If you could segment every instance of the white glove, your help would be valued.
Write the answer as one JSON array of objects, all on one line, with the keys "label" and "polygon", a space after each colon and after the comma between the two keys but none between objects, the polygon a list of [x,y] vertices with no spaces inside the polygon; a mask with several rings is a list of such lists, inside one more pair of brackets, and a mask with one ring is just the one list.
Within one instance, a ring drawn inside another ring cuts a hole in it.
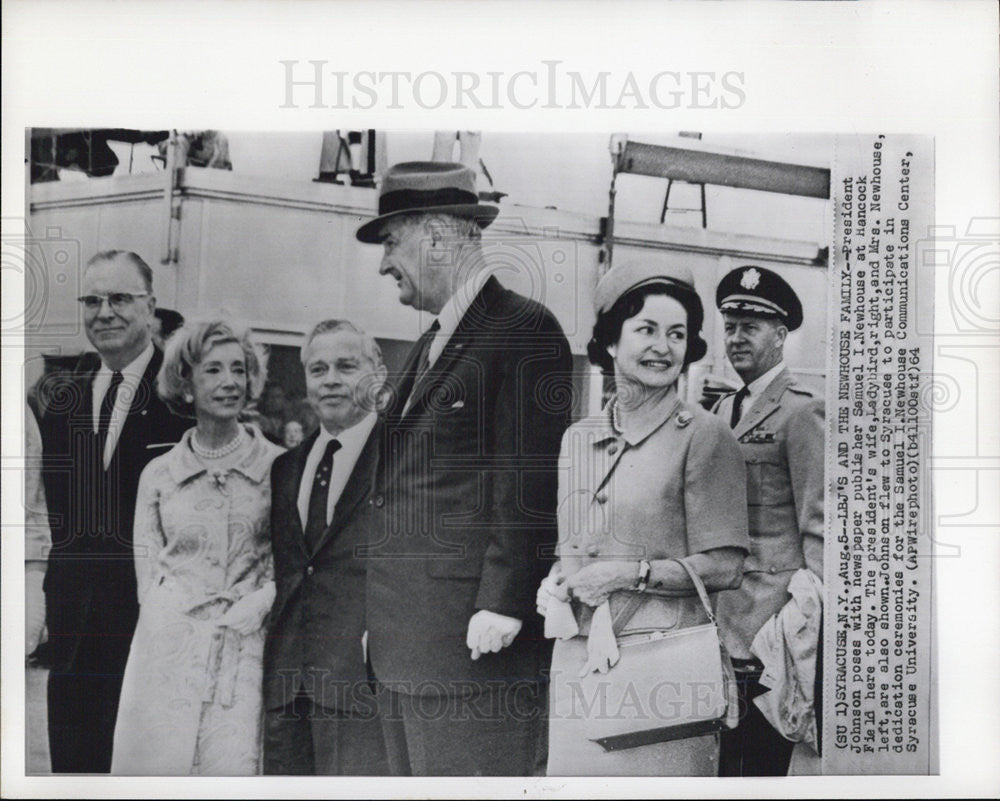
[{"label": "white glove", "polygon": [[550,601],[554,600],[564,602],[569,600],[568,593],[563,583],[565,579],[563,575],[560,562],[555,562],[549,573],[541,583],[536,595],[536,608],[539,615],[546,616]]},{"label": "white glove", "polygon": [[470,618],[467,636],[467,645],[471,651],[471,658],[476,661],[482,653],[498,652],[511,644],[523,625],[521,620],[492,612],[487,610],[480,610]]},{"label": "white glove", "polygon": [[581,678],[592,672],[607,673],[618,661],[620,656],[613,628],[609,602],[604,602],[595,609],[591,622],[587,643],[588,657],[587,662],[579,674]]},{"label": "white glove", "polygon": [[259,589],[244,596],[232,605],[221,617],[216,620],[216,625],[228,627],[243,635],[249,635],[259,630],[274,601],[276,593],[274,581],[269,581]]},{"label": "white glove", "polygon": [[36,569],[27,569],[25,577],[25,627],[26,631],[25,650],[25,655],[31,655],[44,639],[46,608],[45,597],[43,589],[44,571]]}]

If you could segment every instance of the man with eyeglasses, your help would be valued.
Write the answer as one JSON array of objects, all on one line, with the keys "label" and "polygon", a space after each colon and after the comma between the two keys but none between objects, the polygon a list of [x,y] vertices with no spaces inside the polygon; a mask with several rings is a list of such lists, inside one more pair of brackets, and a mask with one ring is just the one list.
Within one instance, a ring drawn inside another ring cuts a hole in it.
[{"label": "man with eyeglasses", "polygon": [[53,661],[48,683],[48,727],[52,772],[106,773],[110,769],[112,741],[123,672],[139,610],[132,548],[133,517],[139,476],[148,462],[174,445],[191,422],[174,415],[156,395],[155,380],[164,356],[150,341],[155,305],[150,267],[136,254],[124,251],[105,251],[94,256],[84,268],[81,307],[86,335],[100,358],[99,365],[59,378],[40,426],[43,443],[43,480],[51,517],[52,539],[45,580],[46,618]]}]

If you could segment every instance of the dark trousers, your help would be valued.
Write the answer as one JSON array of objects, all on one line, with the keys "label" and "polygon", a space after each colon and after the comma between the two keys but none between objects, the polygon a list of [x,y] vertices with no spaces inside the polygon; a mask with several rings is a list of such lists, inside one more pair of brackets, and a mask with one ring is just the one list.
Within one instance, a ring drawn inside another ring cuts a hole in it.
[{"label": "dark trousers", "polygon": [[401,776],[529,776],[537,774],[539,761],[543,766],[546,758],[540,751],[540,739],[545,727],[546,694],[534,683],[502,685],[464,695],[438,696],[415,696],[380,688],[380,713],[392,775]]},{"label": "dark trousers", "polygon": [[380,720],[377,715],[356,715],[327,708],[314,703],[310,696],[300,695],[283,708],[265,711],[263,773],[270,775],[390,775]]},{"label": "dark trousers", "polygon": [[49,747],[52,772],[57,773],[110,773],[114,731],[123,676],[118,674],[92,674],[58,673],[53,671],[49,675],[47,689]]},{"label": "dark trousers", "polygon": [[787,774],[794,743],[786,739],[773,728],[752,700],[767,690],[759,684],[762,668],[745,669],[734,660],[739,692],[740,724],[734,729],[721,732],[719,776],[783,776]]}]

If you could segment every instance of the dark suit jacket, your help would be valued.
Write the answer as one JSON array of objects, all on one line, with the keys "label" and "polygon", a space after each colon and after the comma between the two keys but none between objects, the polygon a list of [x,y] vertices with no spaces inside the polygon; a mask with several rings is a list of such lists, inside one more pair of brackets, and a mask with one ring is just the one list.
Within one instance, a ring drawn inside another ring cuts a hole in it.
[{"label": "dark suit jacket", "polygon": [[[382,443],[373,504],[377,512],[368,549],[367,610],[370,654],[377,679],[401,692],[438,695],[465,692],[490,682],[538,681],[550,654],[535,609],[536,588],[549,569],[556,539],[556,465],[561,439],[570,414],[572,362],[568,343],[555,317],[543,306],[504,288],[491,277],[469,308],[443,352],[417,386],[410,409],[402,413],[414,381],[418,347],[393,387],[395,393]],[[466,640],[469,618],[482,608],[523,620],[523,629],[510,647],[472,662]]]},{"label": "dark suit jacket", "polygon": [[366,443],[336,505],[333,519],[314,549],[307,545],[297,505],[305,464],[318,433],[275,460],[271,471],[272,491],[271,530],[277,592],[270,619],[264,657],[265,709],[276,709],[290,703],[301,684],[317,703],[329,708],[358,713],[375,710],[362,651],[365,609],[365,565],[357,551],[368,535],[373,509],[369,504],[379,436],[378,424]]},{"label": "dark suit jacket", "polygon": [[137,486],[142,470],[151,459],[169,450],[193,422],[173,414],[155,393],[155,379],[164,358],[160,350],[156,350],[141,380],[120,434],[109,467],[105,472],[92,421],[92,387],[96,370],[54,377],[50,401],[40,424],[43,443],[43,476],[53,538],[45,580],[48,631],[56,672],[122,674],[138,614],[137,594],[132,539]]}]

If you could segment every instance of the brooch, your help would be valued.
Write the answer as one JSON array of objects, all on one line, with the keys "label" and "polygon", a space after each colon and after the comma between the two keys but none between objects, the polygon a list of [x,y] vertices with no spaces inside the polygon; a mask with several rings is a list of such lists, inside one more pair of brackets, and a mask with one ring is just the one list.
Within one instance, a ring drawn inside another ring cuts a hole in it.
[{"label": "brooch", "polygon": [[220,470],[213,470],[210,475],[214,481],[216,486],[219,490],[224,491],[226,486],[227,473]]},{"label": "brooch", "polygon": [[679,428],[684,428],[688,426],[693,418],[692,414],[687,411],[682,411],[678,413],[676,420],[676,426]]}]

